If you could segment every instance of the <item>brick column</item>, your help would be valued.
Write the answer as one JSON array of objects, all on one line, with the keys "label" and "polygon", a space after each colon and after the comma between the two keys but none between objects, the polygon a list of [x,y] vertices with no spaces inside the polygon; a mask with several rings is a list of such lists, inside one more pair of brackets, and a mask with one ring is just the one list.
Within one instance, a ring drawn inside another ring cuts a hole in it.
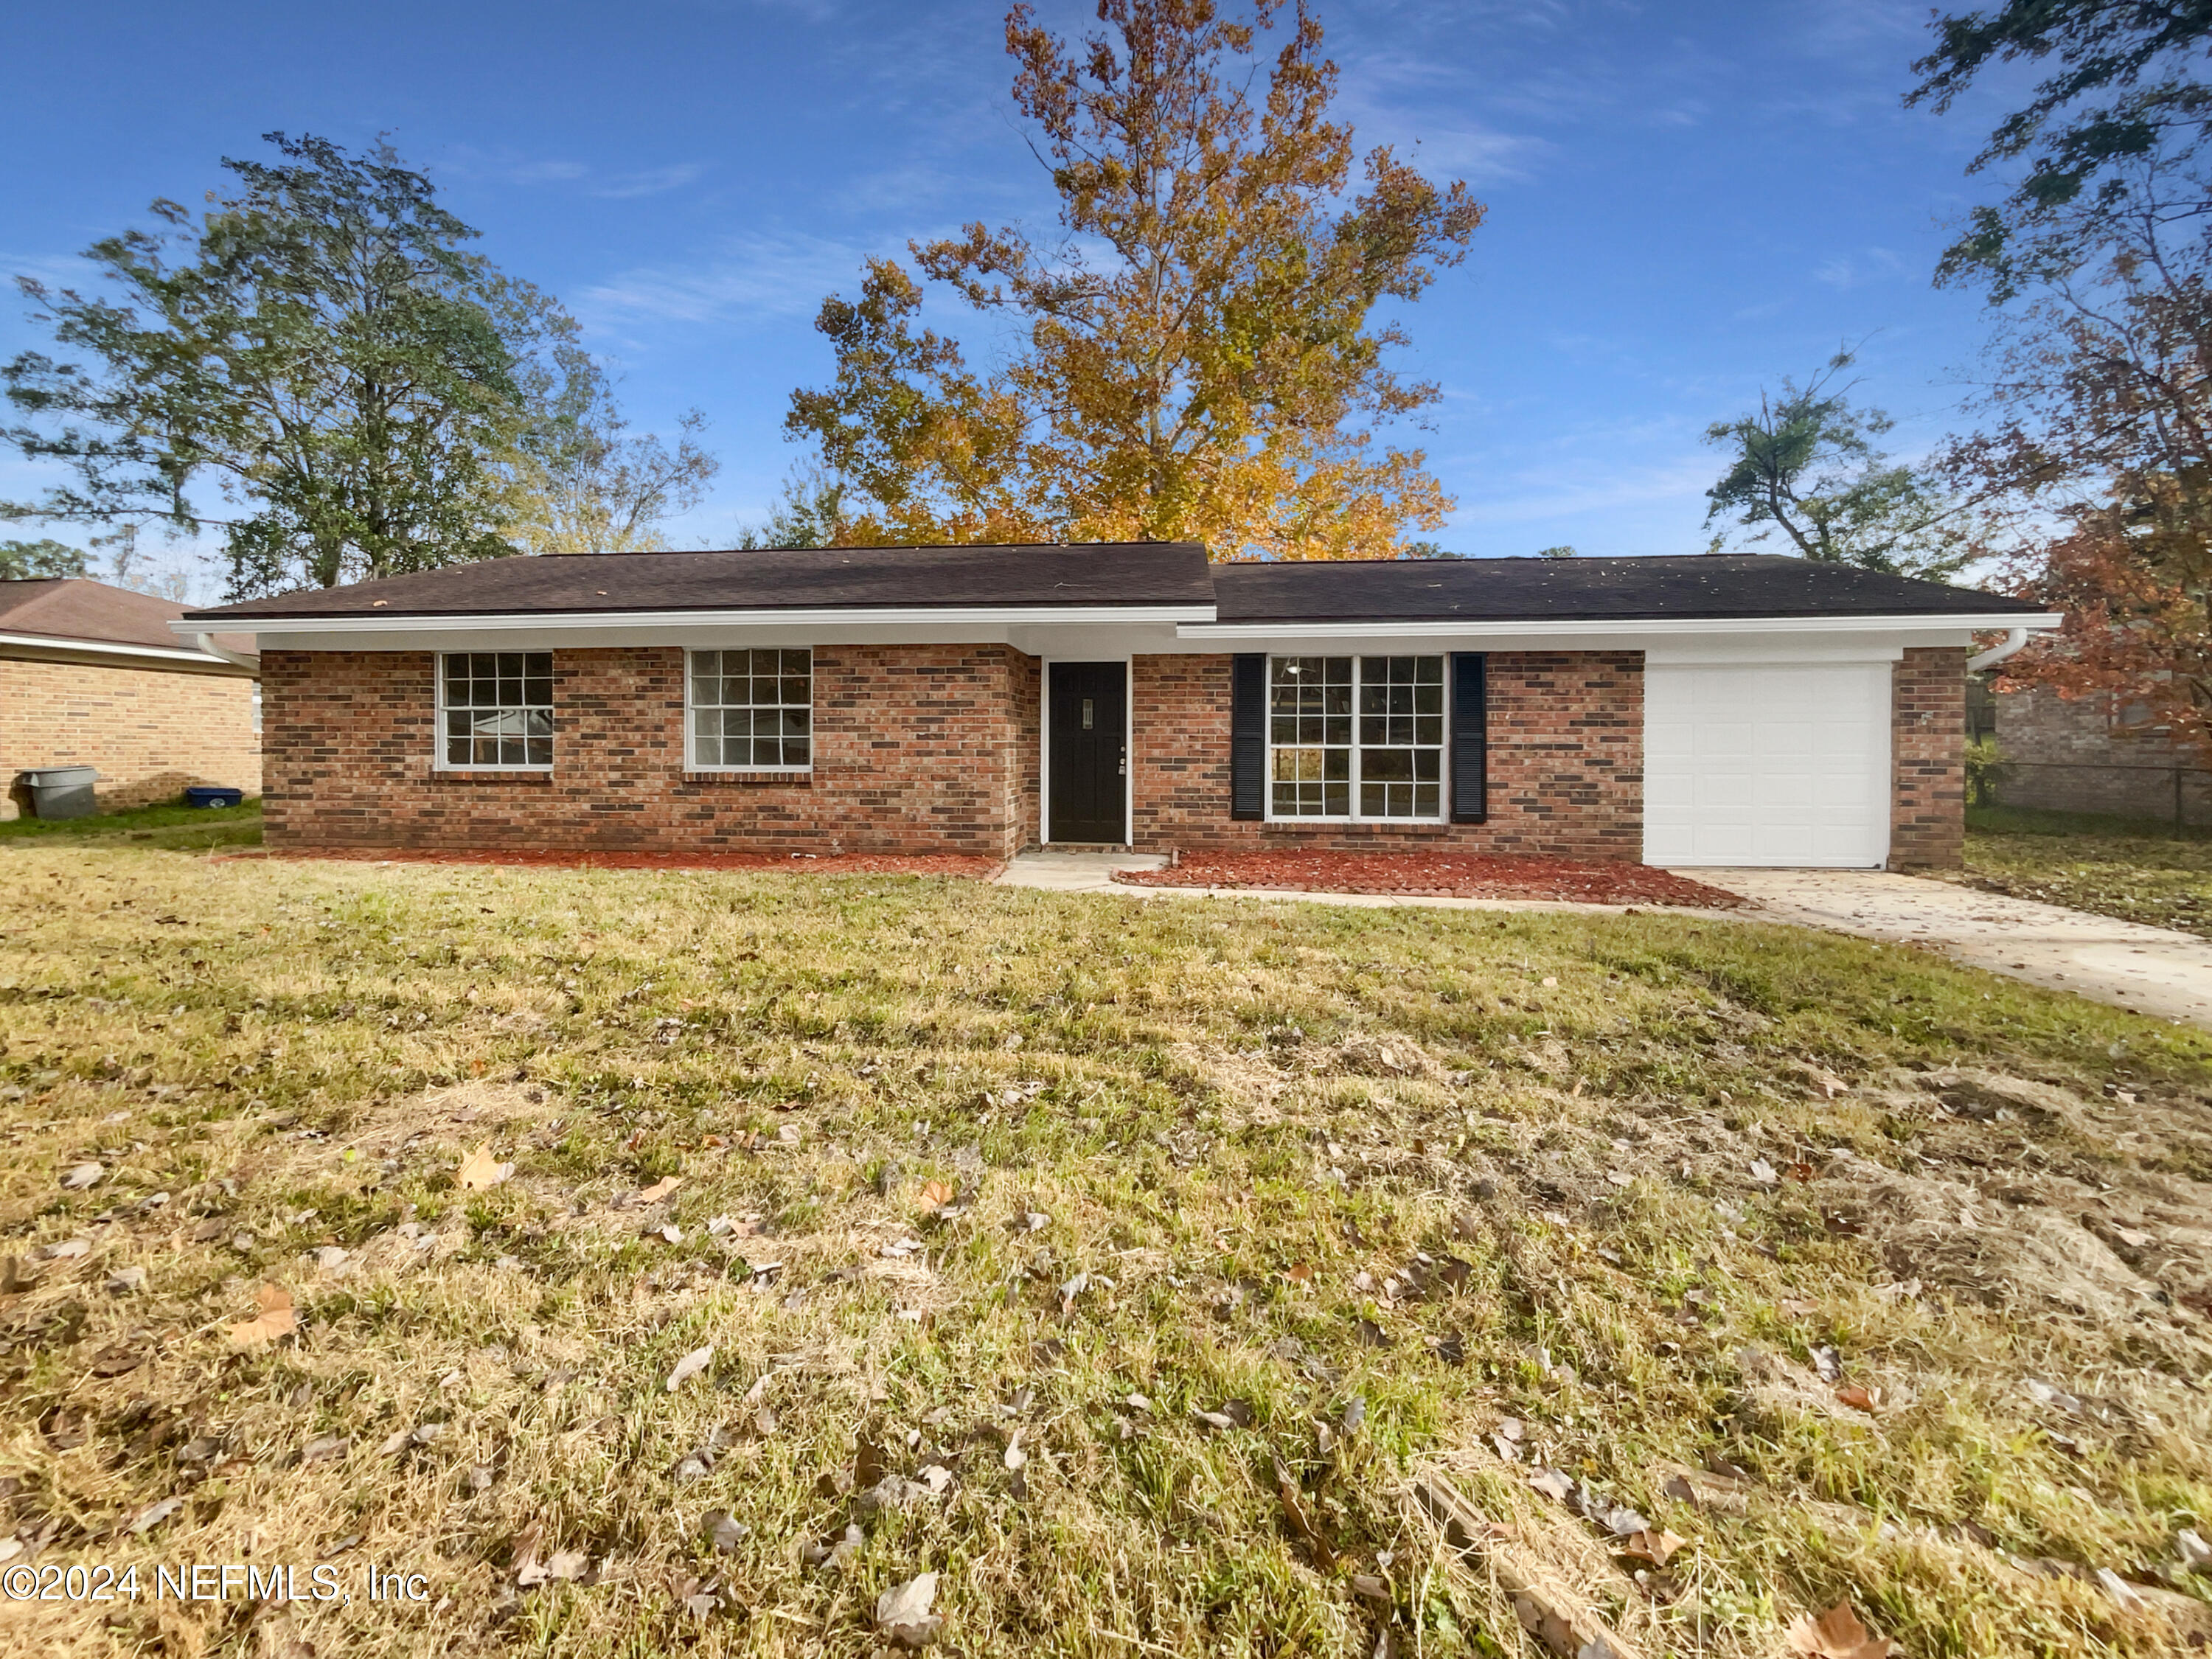
[{"label": "brick column", "polygon": [[1893,787],[1890,866],[1894,868],[1956,867],[1963,862],[1966,647],[1907,647],[1893,675]]}]

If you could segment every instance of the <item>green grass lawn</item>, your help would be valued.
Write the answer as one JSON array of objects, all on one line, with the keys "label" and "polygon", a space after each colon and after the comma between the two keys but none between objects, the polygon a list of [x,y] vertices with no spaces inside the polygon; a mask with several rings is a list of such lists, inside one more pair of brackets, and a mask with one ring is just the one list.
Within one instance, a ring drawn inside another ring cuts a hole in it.
[{"label": "green grass lawn", "polygon": [[[2212,1037],[1865,941],[1697,918],[1430,911],[1024,892],[939,880],[208,860],[116,840],[12,844],[0,876],[0,1559],[137,1571],[202,1561],[329,1568],[350,1604],[0,1603],[7,1653],[869,1655],[878,1595],[933,1571],[948,1654],[1054,1656],[1525,1653],[1503,1575],[1537,1571],[1645,1656],[1771,1656],[1794,1618],[1845,1601],[1912,1656],[2165,1653],[2210,1611],[2174,1540],[2210,1517]],[[1485,1558],[1454,1554],[1411,1496],[1443,1472],[1498,1527]],[[423,1576],[425,1600],[368,1601],[368,1565]],[[252,1325],[274,1284],[297,1320]],[[1633,1509],[1654,1536],[1615,1538],[1611,1514]]]},{"label": "green grass lawn", "polygon": [[235,808],[196,808],[175,802],[71,819],[43,820],[27,816],[0,823],[0,847],[60,839],[71,841],[118,839],[173,851],[259,845],[262,835],[259,799],[250,797]]},{"label": "green grass lawn", "polygon": [[1959,876],[1978,888],[2212,937],[2212,831],[2177,839],[2168,826],[2073,814],[1991,807],[1969,809],[1966,870]]}]

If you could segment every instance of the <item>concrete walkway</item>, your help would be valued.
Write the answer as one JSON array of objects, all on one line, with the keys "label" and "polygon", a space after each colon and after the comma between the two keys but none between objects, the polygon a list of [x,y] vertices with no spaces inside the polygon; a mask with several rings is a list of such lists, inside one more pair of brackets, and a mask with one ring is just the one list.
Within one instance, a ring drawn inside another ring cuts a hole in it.
[{"label": "concrete walkway", "polygon": [[1956,884],[1881,872],[1701,868],[1680,873],[1756,901],[1763,917],[1889,941],[1933,946],[1958,962],[2145,1013],[2212,1029],[2212,942],[2189,933],[2114,920],[2057,906],[1976,890]]}]

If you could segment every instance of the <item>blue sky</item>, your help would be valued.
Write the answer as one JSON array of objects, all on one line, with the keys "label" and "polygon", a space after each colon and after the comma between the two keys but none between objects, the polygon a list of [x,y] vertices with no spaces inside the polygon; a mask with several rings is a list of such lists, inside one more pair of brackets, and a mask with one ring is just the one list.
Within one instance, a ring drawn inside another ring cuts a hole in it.
[{"label": "blue sky", "polygon": [[[665,429],[687,407],[703,409],[725,467],[712,500],[674,529],[681,544],[716,545],[766,513],[798,454],[779,429],[788,391],[827,378],[830,354],[810,322],[824,293],[854,289],[860,259],[979,219],[1048,224],[1054,200],[1010,108],[1000,5],[958,0],[386,0],[379,5],[125,3],[17,9],[9,19],[10,94],[0,113],[0,269],[68,280],[76,249],[134,222],[155,195],[194,203],[265,130],[310,131],[358,146],[387,132],[505,267],[561,296],[614,368],[635,425]],[[1519,555],[1564,542],[1587,554],[1695,552],[1705,545],[1703,492],[1720,471],[1701,431],[1849,341],[1863,341],[1861,395],[1893,412],[1907,453],[1954,426],[1990,319],[1972,295],[1933,290],[1929,276],[1949,224],[1996,187],[1962,168],[2017,87],[1993,86],[1944,118],[1899,106],[1924,38],[1925,0],[1417,3],[1316,0],[1358,134],[1471,183],[1491,211],[1468,258],[1410,311],[1406,368],[1444,388],[1425,445],[1458,508],[1443,544],[1473,556]],[[0,301],[0,352],[38,343],[12,297]],[[0,495],[24,495],[36,482],[20,461],[0,460]],[[1048,21],[1087,27],[1088,7],[1044,5]]]}]

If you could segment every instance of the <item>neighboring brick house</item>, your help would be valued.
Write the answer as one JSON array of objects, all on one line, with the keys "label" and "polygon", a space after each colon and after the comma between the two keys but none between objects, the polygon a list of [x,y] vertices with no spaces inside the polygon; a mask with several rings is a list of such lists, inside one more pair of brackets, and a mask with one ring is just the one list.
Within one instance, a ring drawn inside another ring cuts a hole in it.
[{"label": "neighboring brick house", "polygon": [[2017,807],[2147,818],[2181,817],[2192,823],[2212,822],[2212,775],[2207,775],[2207,757],[2194,744],[2176,741],[2166,726],[2154,722],[2145,708],[2096,690],[2068,698],[2049,685],[1999,684],[1991,696],[1990,731],[2006,764],[1996,776],[1994,792],[1997,803]]},{"label": "neighboring brick house", "polygon": [[0,818],[14,818],[27,810],[18,774],[36,768],[90,765],[100,773],[95,791],[103,810],[140,805],[174,798],[188,785],[213,784],[258,793],[260,744],[256,726],[257,680],[249,638],[219,637],[211,651],[172,630],[182,605],[87,579],[0,580],[0,787],[7,788]]},{"label": "neighboring brick house", "polygon": [[2008,598],[1773,556],[1214,564],[1188,543],[1070,546],[797,550],[506,559],[187,615],[172,627],[252,632],[265,684],[264,815],[271,846],[1014,853],[1031,846],[1446,848],[1682,864],[1944,864],[1960,853],[1964,660],[1977,629],[2056,623]]}]

